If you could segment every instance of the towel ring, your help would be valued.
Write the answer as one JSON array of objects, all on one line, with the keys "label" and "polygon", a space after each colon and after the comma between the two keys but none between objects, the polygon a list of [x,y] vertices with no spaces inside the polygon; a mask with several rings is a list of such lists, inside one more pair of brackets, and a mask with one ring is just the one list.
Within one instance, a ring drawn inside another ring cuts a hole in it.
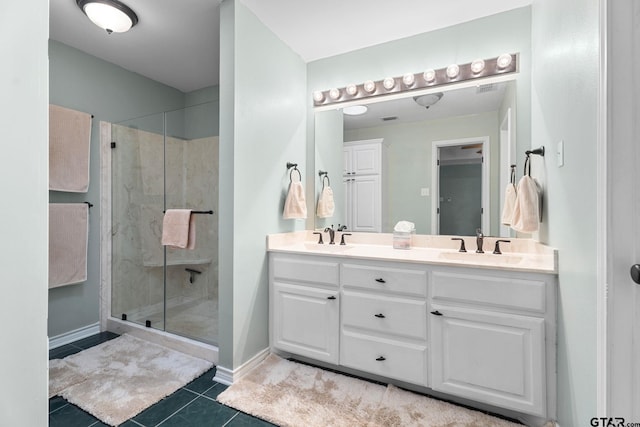
[{"label": "towel ring", "polygon": [[330,186],[330,180],[328,176],[328,172],[320,170],[319,173],[318,173],[322,180],[322,185],[324,190],[325,186],[325,178],[327,182],[326,185]]},{"label": "towel ring", "polygon": [[517,165],[513,164],[515,165],[511,165],[510,179],[510,183],[515,185],[516,181],[516,167]]},{"label": "towel ring", "polygon": [[290,174],[290,182],[293,182],[292,177],[292,175],[293,171],[297,171],[299,176],[299,181],[301,182],[302,180],[301,173],[298,169],[297,166],[295,166],[291,169]]},{"label": "towel ring", "polygon": [[530,158],[529,154],[527,154],[524,166],[524,175],[530,176],[531,166]]}]

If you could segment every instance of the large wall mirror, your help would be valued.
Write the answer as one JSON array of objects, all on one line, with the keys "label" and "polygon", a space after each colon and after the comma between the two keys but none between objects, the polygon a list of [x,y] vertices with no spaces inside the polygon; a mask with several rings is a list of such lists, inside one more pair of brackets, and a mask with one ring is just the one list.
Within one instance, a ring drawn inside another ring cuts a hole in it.
[{"label": "large wall mirror", "polygon": [[[316,228],[346,225],[348,230],[391,232],[398,221],[406,220],[414,223],[418,234],[474,235],[476,228],[482,228],[485,235],[511,236],[509,228],[499,224],[505,187],[510,180],[510,167],[516,160],[516,129],[518,125],[516,79],[512,80],[486,80],[476,85],[464,87],[453,85],[420,98],[411,93],[393,100],[381,100],[366,105],[367,110],[364,114],[350,115],[348,109],[339,108],[315,112],[315,127],[316,203],[324,185],[332,187],[335,205],[333,215],[323,218],[316,216]],[[352,153],[344,149],[349,146],[362,146],[379,143],[382,161],[376,177],[369,177],[370,186],[353,186],[359,176],[350,169]],[[320,171],[327,173],[328,180],[319,175]],[[372,186],[376,179],[380,180],[379,187]]]}]

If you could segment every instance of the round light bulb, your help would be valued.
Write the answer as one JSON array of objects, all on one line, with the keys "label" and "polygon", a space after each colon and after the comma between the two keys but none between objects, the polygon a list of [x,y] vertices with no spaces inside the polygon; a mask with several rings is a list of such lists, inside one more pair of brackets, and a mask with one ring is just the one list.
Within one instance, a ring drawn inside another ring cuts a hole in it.
[{"label": "round light bulb", "polygon": [[436,75],[436,73],[434,69],[429,69],[424,72],[423,76],[426,82],[430,83],[434,81],[435,81]]},{"label": "round light bulb", "polygon": [[347,95],[348,94],[352,96],[356,95],[358,91],[357,86],[354,84],[349,84],[346,88]]},{"label": "round light bulb", "polygon": [[371,80],[369,80],[364,83],[364,90],[369,93],[373,93],[375,90],[375,83]]},{"label": "round light bulb", "polygon": [[472,72],[475,74],[477,74],[484,70],[485,66],[485,61],[481,59],[477,59],[472,62],[470,67]]},{"label": "round light bulb", "polygon": [[331,99],[336,100],[340,97],[340,90],[336,88],[334,88],[330,90],[329,95]]},{"label": "round light bulb", "polygon": [[384,88],[388,90],[392,90],[395,85],[395,79],[390,77],[388,77],[384,79],[383,84]]},{"label": "round light bulb", "polygon": [[512,60],[512,56],[509,54],[503,54],[499,56],[497,60],[497,64],[498,68],[502,69],[506,68],[510,65],[511,65]]},{"label": "round light bulb", "polygon": [[415,78],[414,74],[410,73],[408,73],[403,76],[403,83],[407,86],[411,86],[413,85],[415,81]]},{"label": "round light bulb", "polygon": [[321,102],[325,99],[324,95],[322,91],[314,91],[313,94],[313,98],[315,102]]},{"label": "round light bulb", "polygon": [[459,74],[459,66],[456,64],[452,64],[447,67],[446,72],[447,76],[451,79],[456,78]]}]

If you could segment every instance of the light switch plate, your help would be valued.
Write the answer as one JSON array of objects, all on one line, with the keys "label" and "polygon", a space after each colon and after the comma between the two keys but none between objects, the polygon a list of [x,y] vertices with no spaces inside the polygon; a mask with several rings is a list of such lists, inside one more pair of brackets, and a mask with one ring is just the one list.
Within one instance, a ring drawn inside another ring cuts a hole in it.
[{"label": "light switch plate", "polygon": [[557,158],[557,163],[558,167],[562,167],[564,164],[564,144],[563,140],[560,140],[557,144],[556,150]]}]

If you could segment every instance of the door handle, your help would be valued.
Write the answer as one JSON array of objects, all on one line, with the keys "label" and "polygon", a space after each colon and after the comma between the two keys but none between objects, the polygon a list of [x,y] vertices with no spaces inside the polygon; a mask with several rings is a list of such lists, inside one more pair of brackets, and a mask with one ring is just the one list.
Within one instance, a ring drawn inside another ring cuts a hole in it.
[{"label": "door handle", "polygon": [[334,300],[337,298],[334,296],[330,296],[326,298],[329,300]]},{"label": "door handle", "polygon": [[444,315],[437,310],[433,311],[430,313],[437,316],[441,316]]},{"label": "door handle", "polygon": [[385,315],[381,313],[373,315],[378,318],[385,318]]},{"label": "door handle", "polygon": [[381,283],[386,283],[386,281],[385,280],[381,278],[379,278],[375,279],[376,282]]},{"label": "door handle", "polygon": [[632,279],[636,284],[640,284],[640,264],[635,264],[631,266],[630,270],[630,274]]}]

